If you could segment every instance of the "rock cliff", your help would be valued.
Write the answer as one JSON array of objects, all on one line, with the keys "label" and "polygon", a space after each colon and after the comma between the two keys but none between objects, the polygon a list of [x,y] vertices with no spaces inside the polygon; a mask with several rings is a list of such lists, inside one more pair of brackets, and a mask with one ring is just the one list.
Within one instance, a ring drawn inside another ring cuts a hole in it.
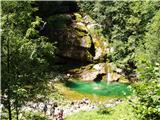
[{"label": "rock cliff", "polygon": [[[78,61],[87,63],[91,63],[95,61],[98,61],[104,59],[104,58],[107,53],[107,41],[103,36],[97,29],[97,25],[94,20],[93,20],[88,16],[87,15],[83,16],[78,13],[74,13],[70,14],[60,14],[51,16],[47,19],[48,27],[48,34],[51,41],[56,41],[58,46],[57,53],[56,51],[57,56],[65,58],[66,61],[70,61],[70,59]],[[58,62],[62,62],[60,61],[58,60]]]},{"label": "rock cliff", "polygon": [[[112,69],[112,67],[108,67],[106,63],[106,57],[109,51],[108,43],[106,38],[103,35],[101,31],[101,26],[94,21],[91,17],[85,14],[80,14],[76,5],[72,5],[61,2],[58,2],[54,5],[50,5],[48,1],[47,5],[53,7],[57,5],[64,5],[66,8],[66,10],[57,9],[59,8],[58,6],[56,10],[53,9],[46,15],[42,8],[45,6],[40,7],[40,11],[42,11],[44,15],[42,17],[44,16],[44,20],[46,21],[47,25],[42,34],[46,35],[49,39],[50,42],[56,43],[57,47],[56,56],[56,64],[59,64],[64,66],[64,68],[66,64],[82,64],[83,66],[78,67],[74,67],[74,69],[69,69],[65,72],[72,74],[73,78],[81,79],[87,81],[96,81],[102,79],[107,79],[107,78],[106,74],[111,73],[111,81],[115,81],[119,80],[120,76],[120,75],[115,72],[108,72],[108,69]],[[59,10],[60,12],[57,11]]]}]

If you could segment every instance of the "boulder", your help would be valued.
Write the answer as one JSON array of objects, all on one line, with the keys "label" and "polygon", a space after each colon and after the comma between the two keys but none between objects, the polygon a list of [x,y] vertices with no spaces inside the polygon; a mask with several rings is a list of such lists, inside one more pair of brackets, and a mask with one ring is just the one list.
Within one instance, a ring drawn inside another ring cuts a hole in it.
[{"label": "boulder", "polygon": [[106,74],[106,70],[105,69],[106,63],[100,63],[93,65],[93,68],[91,68],[95,70],[98,71],[99,74]]},{"label": "boulder", "polygon": [[105,63],[99,63],[97,64],[92,64],[91,68],[90,69],[86,69],[82,70],[82,71],[79,75],[80,79],[84,80],[85,81],[94,81],[100,73],[101,75],[106,74],[105,69]]},{"label": "boulder", "polygon": [[85,81],[94,81],[97,77],[99,74],[105,74],[105,63],[101,63],[97,64],[90,64],[86,66],[80,67],[82,68],[73,69],[69,71],[72,75],[74,78],[79,79]]},{"label": "boulder", "polygon": [[94,78],[95,80],[98,74],[99,74],[98,71],[91,71],[87,72],[89,71],[85,71],[80,74],[79,75],[79,79],[83,80],[84,81],[94,81]]},{"label": "boulder", "polygon": [[[107,65],[109,64],[103,63],[99,63],[97,64],[90,64],[86,66],[83,66],[83,67],[70,70],[69,72],[72,74],[73,78],[78,79],[85,81],[98,81],[103,80],[108,81],[107,79],[109,74],[110,77],[109,80],[111,82],[118,82],[125,81],[120,79],[124,78],[123,79],[125,78],[121,77],[123,76],[113,71],[112,70],[111,66]],[[126,81],[126,79],[124,80]]]}]

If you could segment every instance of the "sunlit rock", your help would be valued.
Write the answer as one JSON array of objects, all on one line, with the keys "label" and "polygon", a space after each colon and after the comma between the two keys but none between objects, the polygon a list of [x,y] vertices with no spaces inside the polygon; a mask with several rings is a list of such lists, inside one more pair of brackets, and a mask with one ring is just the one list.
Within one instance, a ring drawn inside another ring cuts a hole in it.
[{"label": "sunlit rock", "polygon": [[92,71],[88,72],[86,71],[80,74],[80,79],[84,80],[85,81],[92,81],[97,77],[98,73],[98,71]]}]

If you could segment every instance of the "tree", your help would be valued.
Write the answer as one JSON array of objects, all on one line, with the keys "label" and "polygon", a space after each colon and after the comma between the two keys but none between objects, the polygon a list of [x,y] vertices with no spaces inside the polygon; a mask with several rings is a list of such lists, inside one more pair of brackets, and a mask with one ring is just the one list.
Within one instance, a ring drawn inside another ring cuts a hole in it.
[{"label": "tree", "polygon": [[142,81],[134,85],[135,95],[135,100],[131,99],[134,110],[140,120],[157,120],[160,116],[159,112],[160,108],[159,106],[160,102],[159,103],[160,87],[160,29],[160,1],[129,1],[131,2],[125,1],[102,1],[98,2],[88,2],[86,5],[84,1],[79,3],[81,7],[85,12],[93,17],[97,22],[103,26],[103,32],[107,37],[109,41],[110,46],[114,48],[114,52],[107,57],[119,67],[122,68],[126,75],[133,74],[131,73],[136,73],[138,79]]},{"label": "tree", "polygon": [[54,59],[54,52],[55,48],[53,44],[46,42],[47,38],[43,36],[40,36],[39,32],[40,24],[43,20],[37,16],[33,16],[33,13],[38,9],[33,7],[32,6],[33,2],[29,1],[21,2],[2,1],[2,6],[2,61],[2,102],[4,106],[8,109],[8,116],[10,120],[12,119],[12,111],[16,110],[17,120],[18,118],[19,111],[22,105],[29,100],[33,100],[37,94],[40,94],[45,91],[47,80],[46,82],[45,76],[49,65],[47,59],[47,55],[52,55]]},{"label": "tree", "polygon": [[80,2],[79,4],[82,9],[82,11],[88,14],[100,24],[102,25],[103,30],[103,34],[108,38],[109,46],[113,47],[114,49],[113,53],[109,53],[108,55],[108,59],[112,62],[114,62],[117,66],[118,67],[122,68],[126,76],[128,76],[131,74],[135,73],[136,68],[135,51],[139,46],[139,44],[143,44],[144,42],[143,37],[144,39],[147,24],[148,24],[159,8],[159,1],[108,1],[101,1],[97,2]]},{"label": "tree", "polygon": [[138,49],[136,51],[136,58],[138,69],[137,67],[137,72],[139,75],[140,79],[145,80],[157,79],[160,78],[159,70],[160,72],[160,68],[156,66],[159,66],[160,62],[160,52],[159,54],[160,46],[160,27],[160,11],[156,11],[155,15],[152,19],[150,23],[146,26],[146,30],[144,38],[144,43],[139,45]]}]

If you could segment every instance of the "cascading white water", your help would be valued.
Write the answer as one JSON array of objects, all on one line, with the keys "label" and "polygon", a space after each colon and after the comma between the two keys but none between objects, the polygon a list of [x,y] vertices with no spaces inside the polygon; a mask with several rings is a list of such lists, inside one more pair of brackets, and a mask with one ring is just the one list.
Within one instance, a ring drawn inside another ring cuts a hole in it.
[{"label": "cascading white water", "polygon": [[107,63],[106,68],[106,79],[108,84],[110,84],[112,80],[111,72],[112,72],[110,63]]},{"label": "cascading white water", "polygon": [[107,83],[110,84],[112,79],[111,78],[111,73],[109,71],[107,74]]}]

